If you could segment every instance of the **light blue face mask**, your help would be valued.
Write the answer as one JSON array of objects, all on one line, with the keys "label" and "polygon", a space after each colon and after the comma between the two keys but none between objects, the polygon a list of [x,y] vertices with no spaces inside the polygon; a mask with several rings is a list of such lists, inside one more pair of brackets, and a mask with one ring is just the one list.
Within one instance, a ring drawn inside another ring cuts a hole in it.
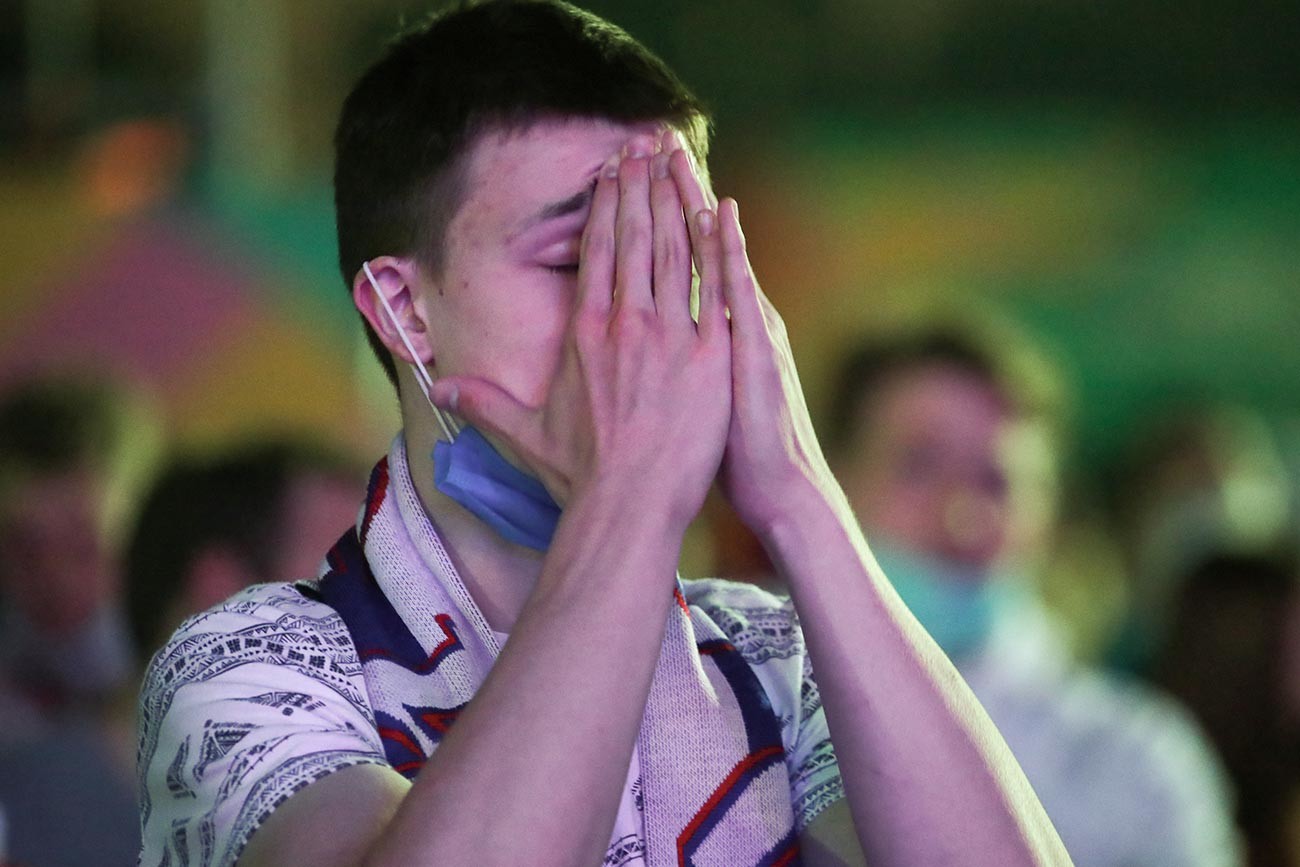
[{"label": "light blue face mask", "polygon": [[907,606],[944,651],[952,658],[958,658],[982,648],[1008,608],[1014,605],[1018,593],[1013,582],[1002,577],[992,577],[922,554],[908,551],[885,544],[871,543],[871,549],[885,574]]},{"label": "light blue face mask", "polygon": [[539,480],[515,467],[474,427],[461,428],[429,399],[429,390],[433,381],[414,349],[373,275],[366,261],[362,268],[414,362],[412,369],[418,384],[432,409],[445,437],[436,443],[432,454],[435,488],[481,520],[508,541],[543,552],[549,547],[562,511]]},{"label": "light blue face mask", "polygon": [[436,488],[490,526],[505,539],[538,551],[545,551],[550,545],[562,511],[540,481],[510,464],[476,428],[464,427],[452,442],[437,441],[432,454]]}]

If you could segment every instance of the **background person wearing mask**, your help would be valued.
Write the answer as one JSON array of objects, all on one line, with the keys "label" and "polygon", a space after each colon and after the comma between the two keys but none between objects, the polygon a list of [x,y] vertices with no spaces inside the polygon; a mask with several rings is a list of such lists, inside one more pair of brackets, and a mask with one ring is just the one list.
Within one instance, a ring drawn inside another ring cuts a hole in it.
[{"label": "background person wearing mask", "polygon": [[964,329],[934,329],[861,348],[844,360],[825,437],[828,455],[882,567],[914,614],[955,662],[1015,754],[1077,865],[1225,865],[1239,863],[1239,848],[1229,816],[1229,799],[1217,761],[1183,711],[1169,700],[1071,663],[1063,636],[1037,600],[1029,579],[1048,547],[1056,500],[1056,437],[1044,393],[1032,380],[1046,381],[1043,367],[1020,366],[1008,340],[985,341]]}]

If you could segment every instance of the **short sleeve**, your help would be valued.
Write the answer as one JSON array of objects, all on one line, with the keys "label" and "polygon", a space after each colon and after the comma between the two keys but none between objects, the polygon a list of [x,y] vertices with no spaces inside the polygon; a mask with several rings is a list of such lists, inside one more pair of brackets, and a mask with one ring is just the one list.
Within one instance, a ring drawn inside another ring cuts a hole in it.
[{"label": "short sleeve", "polygon": [[364,763],[387,764],[366,695],[361,669],[345,626],[333,610],[300,594],[289,584],[252,587],[218,607],[189,620],[154,657],[145,676],[140,699],[139,765],[142,837],[141,867],[176,864],[233,866],[254,831],[287,797],[337,769]]},{"label": "short sleeve", "polygon": [[792,602],[749,585],[713,580],[693,582],[692,604],[699,605],[726,634],[757,676],[780,722],[796,827],[799,833],[823,811],[845,796],[844,787],[812,666]]}]

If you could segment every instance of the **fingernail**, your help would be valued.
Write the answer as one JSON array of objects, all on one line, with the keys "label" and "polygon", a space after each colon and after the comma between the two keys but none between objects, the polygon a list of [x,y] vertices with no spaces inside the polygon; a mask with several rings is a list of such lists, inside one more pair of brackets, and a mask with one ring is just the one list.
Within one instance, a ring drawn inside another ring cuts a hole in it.
[{"label": "fingernail", "polygon": [[653,177],[659,179],[666,179],[669,175],[669,154],[666,152],[659,152],[651,159],[650,169]]},{"label": "fingernail", "polygon": [[634,138],[625,145],[624,152],[626,156],[634,159],[645,158],[648,154],[648,148],[645,141],[639,137]]},{"label": "fingernail", "polygon": [[697,213],[697,222],[700,233],[704,236],[711,236],[715,229],[715,219],[713,214],[709,209],[704,209]]},{"label": "fingernail", "polygon": [[619,154],[614,154],[607,160],[602,169],[602,173],[604,177],[612,179],[617,178],[619,170],[620,158]]}]

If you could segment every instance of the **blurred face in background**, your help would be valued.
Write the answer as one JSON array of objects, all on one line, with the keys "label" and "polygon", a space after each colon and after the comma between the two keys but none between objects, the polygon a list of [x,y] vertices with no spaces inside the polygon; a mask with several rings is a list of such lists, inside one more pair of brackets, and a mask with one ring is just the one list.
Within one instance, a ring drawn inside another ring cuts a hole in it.
[{"label": "blurred face in background", "polygon": [[1009,565],[1021,566],[1039,548],[1052,516],[1052,458],[1046,433],[1039,425],[1017,418],[1012,405],[987,381],[958,367],[936,363],[900,371],[888,377],[873,398],[861,407],[855,434],[837,461],[838,476],[871,543],[882,543],[941,561],[978,581]]},{"label": "blurred face in background", "polygon": [[49,635],[66,635],[82,626],[118,594],[121,579],[108,540],[104,507],[106,484],[102,474],[86,468],[74,468],[59,473],[31,476],[8,485],[0,512],[0,542],[4,547],[4,559],[0,566],[0,590],[29,623]]},{"label": "blurred face in background", "polygon": [[273,580],[290,580],[306,577],[315,577],[326,554],[346,531],[356,523],[362,488],[354,480],[319,474],[308,474],[297,478],[286,492],[281,534],[280,555]]},{"label": "blurred face in background", "polygon": [[235,549],[217,542],[197,551],[183,580],[183,589],[162,620],[155,642],[160,645],[185,618],[219,604],[248,586],[267,581],[289,581],[316,577],[326,554],[347,529],[355,525],[359,504],[357,482],[340,476],[309,472],[292,479],[283,493],[278,516],[274,518],[277,530],[273,544],[275,555],[269,574],[264,574]]}]

